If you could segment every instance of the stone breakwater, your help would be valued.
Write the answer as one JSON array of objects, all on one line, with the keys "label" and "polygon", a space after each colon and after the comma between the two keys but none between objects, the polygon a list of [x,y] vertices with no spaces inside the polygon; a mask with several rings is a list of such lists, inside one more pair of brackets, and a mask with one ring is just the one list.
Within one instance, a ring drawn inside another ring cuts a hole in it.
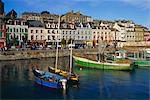
[{"label": "stone breakwater", "polygon": [[[56,50],[29,50],[25,51],[6,51],[0,52],[0,61],[9,60],[15,60],[30,59],[36,59],[48,57],[55,57],[56,55]],[[74,49],[73,51],[73,55],[77,56],[81,56],[81,57],[86,55],[87,58],[96,59],[96,55],[94,56],[92,55],[97,53],[97,49]],[[59,52],[58,56],[61,57],[69,56],[70,54],[70,50],[66,49],[60,49]]]}]

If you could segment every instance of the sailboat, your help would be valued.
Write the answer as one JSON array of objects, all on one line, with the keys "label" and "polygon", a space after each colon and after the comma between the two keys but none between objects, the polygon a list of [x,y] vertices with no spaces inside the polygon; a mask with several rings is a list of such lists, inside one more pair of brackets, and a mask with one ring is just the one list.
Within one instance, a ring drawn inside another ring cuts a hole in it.
[{"label": "sailboat", "polygon": [[33,66],[32,71],[34,74],[34,80],[37,84],[48,87],[53,88],[57,88],[55,89],[62,88],[65,90],[66,90],[66,86],[67,80],[65,78],[55,74],[48,72],[39,70],[34,67]]},{"label": "sailboat", "polygon": [[57,74],[57,70],[56,69],[57,69],[58,55],[58,40],[56,41],[57,43],[56,56],[55,71],[55,73],[43,71],[39,70],[34,67],[33,66],[32,71],[34,74],[34,79],[36,83],[47,87],[56,88],[63,88],[65,91],[66,87],[67,79],[59,75],[55,74],[56,72]]},{"label": "sailboat", "polygon": [[[65,78],[66,78],[68,83],[72,83],[75,84],[79,82],[79,76],[76,74],[72,72],[72,46],[71,47],[70,52],[70,68],[69,72],[59,69],[58,68],[57,64],[58,66],[58,40],[57,42],[56,46],[57,44],[56,53],[56,59],[55,68],[50,66],[48,68],[49,72],[59,75]],[[60,19],[59,17],[58,31],[59,33],[60,31]],[[72,40],[71,39],[71,46],[72,45]]]},{"label": "sailboat", "polygon": [[[67,79],[67,82],[71,84],[78,84],[79,80],[79,75],[76,74],[72,72],[72,47],[71,45],[70,52],[70,65],[69,72],[56,68],[50,67],[49,65],[48,69],[50,73],[51,72],[56,74],[62,76]],[[71,39],[71,43],[72,45],[72,41]]]}]

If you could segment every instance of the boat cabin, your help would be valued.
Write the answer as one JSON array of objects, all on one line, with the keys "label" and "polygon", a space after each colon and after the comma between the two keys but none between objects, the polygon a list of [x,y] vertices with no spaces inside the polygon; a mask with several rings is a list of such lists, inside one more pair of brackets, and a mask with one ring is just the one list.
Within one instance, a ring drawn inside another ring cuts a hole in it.
[{"label": "boat cabin", "polygon": [[120,51],[116,51],[115,54],[115,58],[118,59],[126,58],[127,56],[127,51],[125,50],[118,50]]}]

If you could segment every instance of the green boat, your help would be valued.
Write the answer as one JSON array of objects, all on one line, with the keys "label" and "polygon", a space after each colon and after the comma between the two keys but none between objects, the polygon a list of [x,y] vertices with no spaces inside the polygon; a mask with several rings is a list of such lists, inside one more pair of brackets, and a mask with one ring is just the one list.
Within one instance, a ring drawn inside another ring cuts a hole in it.
[{"label": "green boat", "polygon": [[142,60],[135,60],[134,63],[134,65],[139,66],[141,66],[150,67],[150,61]]},{"label": "green boat", "polygon": [[79,57],[73,56],[74,60],[74,64],[77,66],[85,67],[90,68],[96,69],[111,70],[124,70],[128,71],[129,70],[133,70],[134,68],[132,64],[124,64],[110,63],[105,63],[93,61],[88,59]]}]

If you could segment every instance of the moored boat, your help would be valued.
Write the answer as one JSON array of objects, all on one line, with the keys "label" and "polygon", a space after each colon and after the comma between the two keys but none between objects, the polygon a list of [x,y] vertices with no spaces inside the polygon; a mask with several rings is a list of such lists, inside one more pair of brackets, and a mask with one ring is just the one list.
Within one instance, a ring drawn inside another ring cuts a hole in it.
[{"label": "moored boat", "polygon": [[144,60],[135,60],[134,63],[134,65],[139,66],[141,66],[150,67],[150,61]]},{"label": "moored boat", "polygon": [[34,76],[34,80],[37,84],[41,84],[40,85],[52,88],[61,88],[66,89],[66,84],[67,80],[64,78],[60,76],[49,72],[41,71],[37,69],[35,69],[33,68],[32,70],[34,74],[35,78]]},{"label": "moored boat", "polygon": [[56,69],[52,67],[48,67],[49,72],[54,73],[63,77],[67,79],[67,82],[71,84],[72,83],[73,84],[77,84],[79,81],[79,76],[77,74],[73,73],[70,74],[69,72],[59,69]]},{"label": "moored boat", "polygon": [[93,61],[88,59],[79,57],[73,56],[74,60],[74,64],[77,66],[85,67],[90,68],[98,69],[111,70],[127,70],[125,71],[129,70],[133,70],[134,68],[132,64],[125,64],[111,63],[103,62],[105,63],[101,62]]},{"label": "moored boat", "polygon": [[[72,72],[72,48],[71,46],[70,53],[70,65],[69,72],[62,70],[57,68],[57,63],[56,64],[55,69],[54,67],[50,67],[50,65],[48,68],[49,72],[59,75],[67,79],[69,81],[66,81],[70,84],[77,84],[79,81],[79,75],[76,74]],[[57,51],[58,52],[58,48],[57,50],[56,54],[57,52],[57,56],[58,54]],[[72,41],[71,39],[71,43],[72,45]],[[57,62],[57,58],[56,61]]]}]

